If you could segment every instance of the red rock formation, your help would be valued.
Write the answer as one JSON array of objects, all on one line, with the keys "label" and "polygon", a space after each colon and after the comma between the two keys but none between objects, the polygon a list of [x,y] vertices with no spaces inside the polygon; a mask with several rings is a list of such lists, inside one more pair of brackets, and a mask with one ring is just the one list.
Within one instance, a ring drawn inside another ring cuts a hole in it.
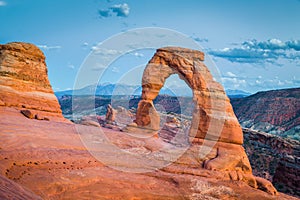
[{"label": "red rock formation", "polygon": [[[299,185],[300,181],[300,159],[299,154],[297,155],[286,155],[280,160],[276,169],[275,176],[274,174],[273,179],[272,183],[277,187],[279,191],[296,196],[300,197]],[[298,150],[299,152],[299,147]]]},{"label": "red rock formation", "polygon": [[5,106],[19,108],[25,108],[32,111],[34,114],[38,114],[58,120],[64,120],[63,116],[62,116],[60,107],[51,87],[50,83],[48,79],[47,68],[45,61],[45,57],[41,50],[32,44],[15,42],[13,43],[9,43],[5,45],[0,45],[0,105]]},{"label": "red rock formation", "polygon": [[[142,99],[139,103],[135,122],[137,126],[146,129],[158,130],[159,118],[152,101],[156,98],[168,77],[173,74],[178,74],[180,78],[184,80],[193,92],[193,99],[195,106],[190,132],[189,134],[195,146],[209,148],[208,141],[214,141],[217,143],[211,147],[215,153],[214,157],[206,155],[206,160],[200,161],[199,155],[196,155],[196,159],[201,162],[203,167],[207,169],[221,171],[225,172],[233,180],[243,180],[253,187],[257,187],[256,181],[252,174],[252,170],[247,156],[241,144],[243,143],[243,133],[229,100],[222,86],[214,80],[208,68],[203,64],[204,58],[204,54],[199,51],[175,47],[159,48],[149,62],[143,73],[142,84],[143,89],[142,94]],[[270,193],[277,194],[276,190],[272,185]],[[129,127],[133,127],[132,123]]]},{"label": "red rock formation", "polygon": [[112,108],[111,104],[108,104],[107,106],[106,119],[106,123],[110,124],[114,124],[115,123],[116,111],[116,110]]},{"label": "red rock formation", "polygon": [[237,99],[233,99],[232,102],[234,109],[234,111],[238,118],[240,122],[244,127],[249,128],[256,130],[261,130],[266,132],[284,135],[293,138],[293,133],[300,132],[296,130],[292,131],[286,134],[284,133],[294,128],[299,130],[300,124],[300,88],[291,88],[293,89],[271,90],[273,91],[259,92],[248,97]]},{"label": "red rock formation", "polygon": [[253,168],[253,174],[267,179],[272,182],[279,191],[294,195],[300,196],[299,187],[300,167],[299,163],[300,159],[300,142],[294,140],[286,139],[270,134],[262,132],[259,132],[247,129],[243,130],[245,141],[244,146]]},{"label": "red rock formation", "polygon": [[[181,48],[174,48],[170,47],[158,49],[154,56],[149,62],[144,72],[142,82],[143,91],[142,92],[142,102],[149,101],[150,103],[156,98],[166,79],[173,74],[177,74],[190,86],[193,91],[193,97],[196,107],[193,116],[193,127],[198,129],[189,134],[201,139],[208,138],[224,142],[239,144],[243,144],[242,131],[234,114],[228,98],[226,95],[222,86],[214,80],[207,67],[202,62],[204,59],[204,54],[199,51]],[[145,107],[143,103],[138,107],[136,123],[140,126],[145,127],[145,123],[149,126],[150,123],[145,116],[139,114],[141,109]],[[210,125],[215,123],[216,124],[221,123],[223,127],[220,134],[215,135],[215,130],[210,130]]]}]

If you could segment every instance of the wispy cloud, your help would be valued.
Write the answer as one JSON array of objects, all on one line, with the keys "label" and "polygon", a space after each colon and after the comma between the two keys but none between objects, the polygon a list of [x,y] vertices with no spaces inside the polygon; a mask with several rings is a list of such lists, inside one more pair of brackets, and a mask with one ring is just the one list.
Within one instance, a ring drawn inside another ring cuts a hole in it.
[{"label": "wispy cloud", "polygon": [[68,63],[67,67],[73,70],[74,68],[75,70],[75,67],[72,63]]},{"label": "wispy cloud", "polygon": [[87,42],[85,42],[81,45],[85,47],[89,45],[89,43]]},{"label": "wispy cloud", "polygon": [[193,39],[197,42],[203,43],[204,42],[208,42],[208,39],[207,38],[193,37],[191,38]]},{"label": "wispy cloud", "polygon": [[277,78],[271,79],[265,79],[267,80],[262,79],[258,79],[254,81],[249,81],[248,84],[251,87],[255,87],[260,89],[269,88],[274,88],[287,87],[291,87],[295,85],[297,83],[293,80],[281,80]]},{"label": "wispy cloud", "polygon": [[222,77],[222,81],[224,84],[225,85],[230,85],[230,88],[233,89],[238,89],[242,87],[245,87],[247,85],[247,81],[246,80],[239,77]]},{"label": "wispy cloud", "polygon": [[63,47],[59,46],[55,46],[41,45],[36,45],[40,48],[46,50],[51,50],[60,49]]},{"label": "wispy cloud", "polygon": [[97,46],[93,46],[91,49],[94,54],[98,54],[106,56],[112,56],[117,55],[122,53],[123,52],[115,49],[109,49],[100,47],[96,45]]},{"label": "wispy cloud", "polygon": [[128,17],[130,12],[130,8],[128,4],[126,3],[122,3],[124,4],[117,4],[112,6],[107,9],[102,9],[98,10],[99,15],[103,18],[110,17],[115,15],[121,17]]},{"label": "wispy cloud", "polygon": [[231,72],[227,72],[221,78],[225,88],[230,89],[242,89],[246,90],[250,88],[251,88],[255,90],[262,90],[279,88],[298,87],[300,86],[300,81],[298,77],[294,76],[293,78],[289,79],[283,79],[277,76],[270,78],[272,79],[260,76],[255,77],[243,76],[232,76]]},{"label": "wispy cloud", "polygon": [[120,71],[117,67],[113,67],[111,71],[115,73],[119,73]]},{"label": "wispy cloud", "polygon": [[231,72],[226,72],[226,74],[225,75],[229,77],[236,77],[236,74],[235,74]]},{"label": "wispy cloud", "polygon": [[119,50],[107,48],[100,47],[102,46],[98,44],[99,45],[91,46],[92,54],[95,58],[97,58],[93,64],[92,70],[97,70],[95,71],[102,70],[108,67],[111,61],[115,59],[119,56],[123,54],[123,52]]},{"label": "wispy cloud", "polygon": [[277,64],[278,59],[286,59],[292,62],[296,62],[300,60],[300,40],[292,40],[284,42],[278,39],[272,39],[265,41],[260,41],[254,40],[246,41],[241,44],[237,44],[238,47],[218,49],[219,50],[210,50],[209,53],[213,56],[226,59],[232,62],[245,63],[268,63]]},{"label": "wispy cloud", "polygon": [[8,4],[4,1],[0,1],[0,8],[2,6],[6,6]]},{"label": "wispy cloud", "polygon": [[144,57],[144,54],[136,52],[131,55],[134,55],[136,57],[140,57],[138,58]]}]

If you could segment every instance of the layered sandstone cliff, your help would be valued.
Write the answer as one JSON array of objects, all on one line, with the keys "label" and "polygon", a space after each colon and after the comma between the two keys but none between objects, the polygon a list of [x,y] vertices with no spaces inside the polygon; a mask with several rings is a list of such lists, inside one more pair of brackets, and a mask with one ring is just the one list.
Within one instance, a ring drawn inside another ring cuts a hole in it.
[{"label": "layered sandstone cliff", "polygon": [[288,138],[299,140],[300,138],[300,88],[291,88],[289,89],[276,90],[261,92],[257,93],[248,97],[236,99],[231,100],[234,110],[240,122],[243,127],[248,128],[255,130],[260,130],[265,132],[282,136]]},{"label": "layered sandstone cliff", "polygon": [[0,106],[13,107],[22,110],[29,110],[34,115],[38,114],[38,118],[42,119],[41,116],[45,116],[45,119],[63,120],[63,118],[60,107],[51,87],[48,77],[47,67],[45,61],[45,57],[43,53],[39,48],[32,44],[26,43],[14,42],[3,45],[0,45]]},{"label": "layered sandstone cliff", "polygon": [[278,136],[262,132],[259,132],[247,129],[243,129],[245,141],[243,146],[244,146],[253,168],[253,174],[267,179],[272,182],[277,189],[282,192],[287,193],[298,196],[300,196],[299,188],[300,176],[300,142],[293,140],[288,139],[284,139]]}]

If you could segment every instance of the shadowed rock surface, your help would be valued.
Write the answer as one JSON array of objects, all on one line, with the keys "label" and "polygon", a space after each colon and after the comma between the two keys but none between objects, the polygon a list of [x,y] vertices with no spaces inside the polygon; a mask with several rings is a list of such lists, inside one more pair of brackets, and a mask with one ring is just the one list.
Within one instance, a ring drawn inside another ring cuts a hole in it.
[{"label": "shadowed rock surface", "polygon": [[247,129],[243,129],[245,141],[244,146],[253,168],[253,174],[264,178],[272,182],[277,189],[282,192],[288,193],[294,195],[300,196],[299,190],[300,174],[300,142],[293,140],[288,139],[284,139],[278,136],[262,132],[259,132]]}]

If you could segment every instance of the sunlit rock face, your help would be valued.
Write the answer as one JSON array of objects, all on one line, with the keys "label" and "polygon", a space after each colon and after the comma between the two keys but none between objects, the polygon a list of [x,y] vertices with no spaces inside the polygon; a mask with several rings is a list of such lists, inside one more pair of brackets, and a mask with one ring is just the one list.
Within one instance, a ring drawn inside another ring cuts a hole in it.
[{"label": "sunlit rock face", "polygon": [[[262,190],[268,187],[268,192],[272,194],[277,194],[277,192],[270,182],[256,181],[256,179],[252,174],[252,170],[247,156],[243,147],[243,133],[240,125],[234,113],[229,100],[221,84],[215,81],[208,68],[204,63],[204,53],[194,50],[176,47],[159,48],[149,62],[144,71],[142,79],[142,98],[138,105],[135,123],[136,126],[143,129],[149,129],[155,131],[159,130],[159,116],[153,104],[153,100],[158,96],[160,90],[164,85],[167,78],[174,74],[178,74],[181,79],[192,89],[194,106],[193,117],[191,127],[189,133],[191,147],[178,163],[179,165],[185,162],[195,148],[209,148],[208,144],[212,144],[210,152],[204,158],[196,154],[194,158],[196,159],[200,166],[206,169],[222,172],[232,180],[241,180],[254,187],[258,187],[257,182]],[[193,161],[189,160],[186,165],[192,165]],[[176,167],[171,170],[180,171]]]},{"label": "sunlit rock face", "polygon": [[34,114],[38,114],[38,116],[46,116],[58,120],[63,118],[60,106],[54,94],[48,78],[47,67],[45,61],[45,57],[43,53],[39,48],[32,44],[17,42],[0,45],[0,105],[10,107],[14,107],[20,109],[26,109],[31,110]]},{"label": "sunlit rock face", "polygon": [[204,54],[199,51],[176,47],[166,47],[158,50],[149,62],[144,72],[142,80],[142,85],[143,89],[142,94],[142,99],[139,104],[137,113],[136,122],[138,126],[157,129],[158,127],[149,119],[155,114],[154,110],[153,101],[157,96],[160,90],[169,76],[173,74],[178,74],[180,78],[184,80],[193,92],[193,99],[195,106],[193,117],[192,127],[190,135],[201,139],[207,138],[213,140],[230,143],[239,144],[243,144],[243,137],[241,128],[232,108],[229,100],[224,91],[223,87],[217,82],[213,78],[209,70],[202,61],[204,61]]}]

